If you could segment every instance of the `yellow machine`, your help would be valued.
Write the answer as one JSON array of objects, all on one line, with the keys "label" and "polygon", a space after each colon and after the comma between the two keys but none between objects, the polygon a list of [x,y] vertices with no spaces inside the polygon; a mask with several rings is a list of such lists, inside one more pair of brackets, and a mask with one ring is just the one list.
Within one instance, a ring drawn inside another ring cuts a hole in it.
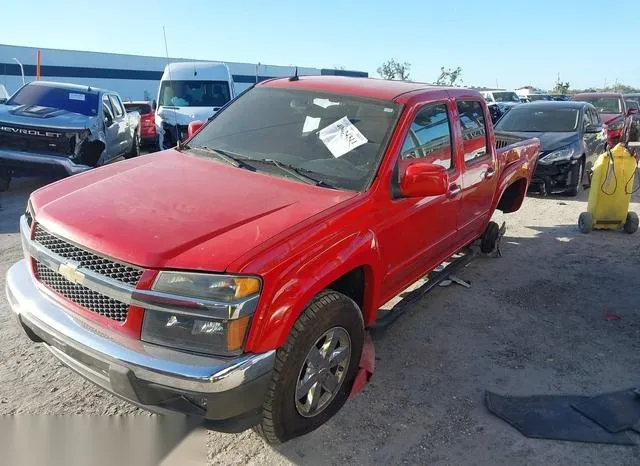
[{"label": "yellow machine", "polygon": [[595,229],[622,229],[629,234],[634,233],[638,228],[639,221],[637,213],[629,211],[631,195],[634,190],[636,172],[638,161],[624,144],[619,143],[612,149],[598,156],[594,164],[593,168],[588,197],[588,206],[587,211],[580,214],[578,224],[581,232],[588,233]]}]

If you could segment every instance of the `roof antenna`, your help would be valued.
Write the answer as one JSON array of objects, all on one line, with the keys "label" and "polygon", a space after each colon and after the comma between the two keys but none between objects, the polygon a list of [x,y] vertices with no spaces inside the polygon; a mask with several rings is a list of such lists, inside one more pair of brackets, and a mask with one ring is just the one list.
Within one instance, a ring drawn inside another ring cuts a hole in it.
[{"label": "roof antenna", "polygon": [[291,76],[289,79],[289,81],[298,81],[299,79],[298,72],[298,68],[296,65],[294,76]]}]

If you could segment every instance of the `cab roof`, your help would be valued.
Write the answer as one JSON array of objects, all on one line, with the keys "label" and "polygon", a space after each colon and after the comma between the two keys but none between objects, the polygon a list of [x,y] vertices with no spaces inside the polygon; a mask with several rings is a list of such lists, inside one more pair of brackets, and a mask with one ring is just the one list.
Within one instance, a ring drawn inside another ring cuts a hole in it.
[{"label": "cab roof", "polygon": [[27,85],[32,86],[38,86],[53,87],[67,90],[72,91],[76,91],[88,93],[105,93],[114,92],[108,90],[96,87],[90,86],[67,83],[48,81],[36,80],[38,81],[32,81],[27,83]]},{"label": "cab roof", "polygon": [[395,101],[400,95],[422,91],[440,91],[448,89],[447,87],[408,81],[401,81],[372,78],[347,77],[341,76],[299,76],[297,80],[291,80],[291,78],[280,78],[264,81],[257,85],[261,86],[294,89],[323,91],[389,101]]},{"label": "cab roof", "polygon": [[587,92],[585,93],[579,93],[572,96],[573,100],[583,99],[589,97],[599,98],[604,97],[613,97],[618,98],[622,97],[622,93],[610,92]]},{"label": "cab roof", "polygon": [[540,109],[579,109],[585,106],[592,106],[589,102],[581,101],[534,101],[536,102],[526,103],[517,106],[519,110],[526,109],[533,109],[531,110]]}]

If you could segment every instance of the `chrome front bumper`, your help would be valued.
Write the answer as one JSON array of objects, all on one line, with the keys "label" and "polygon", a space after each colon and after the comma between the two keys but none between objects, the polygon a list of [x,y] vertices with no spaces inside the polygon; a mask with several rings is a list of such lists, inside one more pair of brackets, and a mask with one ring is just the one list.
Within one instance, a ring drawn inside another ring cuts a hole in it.
[{"label": "chrome front bumper", "polygon": [[57,358],[86,378],[112,393],[148,410],[159,412],[175,411],[202,416],[211,420],[220,421],[238,417],[257,410],[261,405],[275,359],[275,351],[258,354],[249,354],[229,359],[217,358],[187,353],[142,342],[98,325],[64,308],[55,300],[42,292],[32,276],[24,258],[8,270],[6,281],[6,292],[10,306],[31,339],[45,344]]},{"label": "chrome front bumper", "polygon": [[73,161],[65,157],[43,154],[29,153],[20,151],[4,149],[0,149],[0,164],[12,168],[23,168],[27,170],[34,167],[41,169],[48,167],[53,167],[65,172],[69,175],[80,173],[90,169],[91,167],[74,163]]}]

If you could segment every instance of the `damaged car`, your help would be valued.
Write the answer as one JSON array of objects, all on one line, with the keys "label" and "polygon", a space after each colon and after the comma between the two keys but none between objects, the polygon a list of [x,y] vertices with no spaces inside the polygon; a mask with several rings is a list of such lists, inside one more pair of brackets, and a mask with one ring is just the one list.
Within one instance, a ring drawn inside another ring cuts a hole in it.
[{"label": "damaged car", "polygon": [[585,173],[588,181],[595,158],[606,149],[606,134],[595,107],[588,102],[558,101],[540,101],[521,105],[507,113],[495,126],[496,131],[510,133],[523,137],[534,137],[540,140],[540,153],[531,183],[542,194],[560,193],[576,197],[585,184]]},{"label": "damaged car", "polygon": [[84,86],[62,83],[35,81],[23,86],[0,107],[0,192],[8,189],[12,176],[16,174],[31,175],[41,174],[58,177],[71,175],[119,160],[136,156],[140,154],[140,115],[136,112],[127,112],[119,95],[115,92]]}]

